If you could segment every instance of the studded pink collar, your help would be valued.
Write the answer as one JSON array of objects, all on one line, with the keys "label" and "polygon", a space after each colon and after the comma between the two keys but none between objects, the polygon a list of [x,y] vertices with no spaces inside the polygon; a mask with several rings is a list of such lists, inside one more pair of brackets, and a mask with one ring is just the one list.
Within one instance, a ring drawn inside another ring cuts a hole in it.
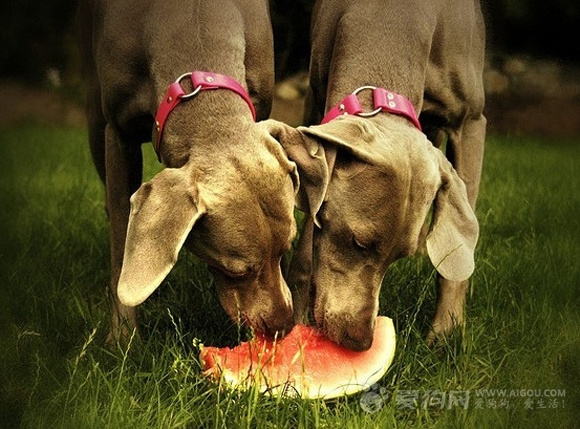
[{"label": "studded pink collar", "polygon": [[[351,94],[345,97],[339,104],[334,107],[326,114],[321,123],[324,124],[342,115],[357,115],[363,117],[368,117],[373,116],[382,111],[398,115],[405,117],[409,120],[420,130],[422,130],[421,126],[414,108],[411,102],[401,95],[383,88],[371,86],[364,86],[357,89]],[[374,110],[369,112],[364,112],[357,95],[361,91],[366,89],[373,90],[373,98]]]},{"label": "studded pink collar", "polygon": [[[194,71],[183,74],[179,77],[169,86],[168,90],[155,115],[154,146],[156,152],[159,160],[161,161],[161,139],[165,123],[169,115],[178,104],[195,96],[202,90],[227,89],[233,91],[242,97],[248,104],[255,122],[256,116],[254,107],[248,94],[239,82],[228,76],[215,73],[200,71]],[[180,82],[189,77],[191,81],[193,89],[192,93],[186,93]]]}]

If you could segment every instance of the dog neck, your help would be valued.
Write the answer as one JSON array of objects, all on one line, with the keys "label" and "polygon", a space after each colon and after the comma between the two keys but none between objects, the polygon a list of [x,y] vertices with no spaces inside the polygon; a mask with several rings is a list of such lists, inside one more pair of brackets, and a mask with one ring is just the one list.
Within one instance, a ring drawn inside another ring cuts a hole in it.
[{"label": "dog neck", "polygon": [[172,113],[166,121],[160,155],[165,166],[174,168],[178,168],[185,164],[191,156],[198,157],[204,157],[206,153],[213,157],[217,157],[231,150],[241,150],[241,147],[253,141],[249,137],[255,124],[252,114],[245,101],[235,93],[225,90],[201,92],[194,100],[180,104]]},{"label": "dog neck", "polygon": [[[226,75],[216,73],[197,71],[185,73],[176,79],[169,87],[157,110],[155,117],[155,123],[153,133],[153,143],[160,162],[162,161],[161,154],[163,140],[163,134],[167,120],[174,110],[186,103],[192,103],[196,102],[199,95],[207,91],[230,91],[242,98],[245,101],[254,121],[256,120],[256,113],[252,102],[247,92],[244,87],[234,79]],[[214,112],[212,116],[217,116],[217,110],[211,109],[211,105],[205,107],[208,112]],[[216,105],[218,106],[222,105],[221,100],[217,100]],[[212,129],[216,128],[215,124],[210,124]],[[227,111],[220,119],[228,115]],[[206,98],[207,103],[210,98]]]}]

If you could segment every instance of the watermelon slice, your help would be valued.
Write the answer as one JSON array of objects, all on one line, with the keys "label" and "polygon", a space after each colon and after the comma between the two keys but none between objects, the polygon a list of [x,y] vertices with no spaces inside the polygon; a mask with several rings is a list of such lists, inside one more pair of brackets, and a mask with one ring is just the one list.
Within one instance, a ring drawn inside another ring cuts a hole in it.
[{"label": "watermelon slice", "polygon": [[357,352],[342,347],[331,341],[315,328],[299,324],[283,339],[276,341],[260,335],[233,348],[202,347],[200,355],[205,376],[232,387],[246,389],[256,385],[261,392],[273,395],[298,395],[304,398],[321,398],[328,399],[361,391],[376,383],[385,373],[393,359],[396,339],[392,319],[385,317],[377,317],[372,346],[368,351]]}]

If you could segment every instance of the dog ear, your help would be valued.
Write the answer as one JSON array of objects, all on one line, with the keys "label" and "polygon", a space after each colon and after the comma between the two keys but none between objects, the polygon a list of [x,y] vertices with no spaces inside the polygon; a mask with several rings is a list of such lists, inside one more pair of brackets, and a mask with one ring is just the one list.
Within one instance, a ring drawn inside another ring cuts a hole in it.
[{"label": "dog ear", "polygon": [[[356,116],[342,116],[324,124],[307,127],[298,127],[297,130],[303,134],[305,138],[316,139],[323,142],[327,152],[331,147],[335,153],[337,149],[350,154],[360,161],[373,165],[383,164],[392,158],[393,151],[392,146],[397,143],[400,138],[406,142],[409,138],[409,126],[395,122],[390,124],[387,129],[380,128],[375,124],[369,121],[362,121]],[[418,130],[417,134],[422,135]]]},{"label": "dog ear", "polygon": [[319,225],[316,215],[324,200],[330,177],[336,151],[325,147],[319,140],[308,135],[297,129],[275,120],[261,121],[261,126],[265,127],[273,138],[281,144],[289,159],[297,165],[300,183],[296,201],[296,205],[299,210],[310,213],[316,224]]},{"label": "dog ear", "polygon": [[474,213],[468,201],[465,184],[439,149],[432,148],[437,154],[441,174],[442,184],[435,196],[433,216],[430,232],[426,239],[427,251],[431,261],[441,276],[452,281],[463,281],[470,277],[474,269],[474,250],[477,242],[479,231],[478,223]]},{"label": "dog ear", "polygon": [[197,188],[192,181],[190,173],[179,169],[167,168],[160,172],[150,181],[143,184],[131,198],[131,207],[122,269],[117,290],[119,299],[124,305],[133,306],[140,304],[153,293],[176,263],[179,252],[195,223],[205,211],[200,201]]}]

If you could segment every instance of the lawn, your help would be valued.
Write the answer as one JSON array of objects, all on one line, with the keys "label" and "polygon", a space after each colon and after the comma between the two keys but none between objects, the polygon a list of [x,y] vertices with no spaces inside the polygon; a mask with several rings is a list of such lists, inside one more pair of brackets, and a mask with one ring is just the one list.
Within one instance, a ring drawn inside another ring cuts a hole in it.
[{"label": "lawn", "polygon": [[[580,173],[580,140],[550,141],[528,138],[488,137],[483,181],[477,210],[482,232],[476,255],[477,268],[470,288],[465,332],[436,349],[427,348],[422,338],[435,304],[434,273],[426,258],[419,256],[398,262],[386,274],[381,294],[380,313],[394,319],[398,335],[396,359],[384,378],[368,392],[328,402],[264,397],[255,391],[231,392],[211,384],[201,376],[197,343],[231,345],[247,335],[227,319],[217,300],[211,277],[204,265],[185,252],[160,289],[140,309],[143,338],[132,340],[128,347],[109,350],[102,345],[109,325],[105,293],[108,277],[107,223],[103,203],[103,190],[90,161],[85,128],[62,128],[32,122],[0,128],[0,426],[32,428],[385,428],[397,427],[442,428],[577,428],[580,409],[580,263]],[[146,147],[147,178],[158,170],[152,150]]]}]

